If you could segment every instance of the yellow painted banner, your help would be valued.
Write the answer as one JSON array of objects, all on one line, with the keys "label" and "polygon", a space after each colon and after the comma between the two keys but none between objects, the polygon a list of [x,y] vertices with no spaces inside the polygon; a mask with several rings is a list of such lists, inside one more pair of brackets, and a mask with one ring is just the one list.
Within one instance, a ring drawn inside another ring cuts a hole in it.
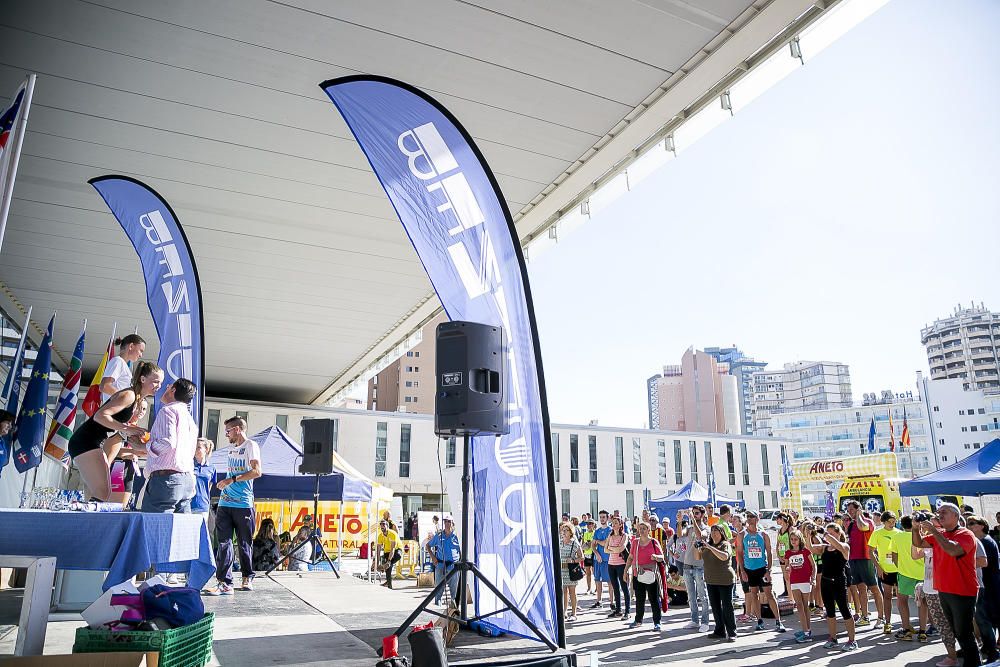
[{"label": "yellow painted banner", "polygon": [[[367,540],[369,532],[369,504],[360,502],[343,502],[343,534],[340,533],[341,523],[341,503],[336,501],[321,501],[318,505],[318,516],[317,520],[325,550],[332,555],[336,554],[339,546],[345,551],[357,550]],[[255,532],[263,520],[269,518],[273,520],[279,534],[287,530],[294,536],[313,510],[313,501],[256,501],[255,506],[256,521]],[[377,518],[380,511],[388,508],[388,502],[372,508],[372,519],[377,522]]]}]

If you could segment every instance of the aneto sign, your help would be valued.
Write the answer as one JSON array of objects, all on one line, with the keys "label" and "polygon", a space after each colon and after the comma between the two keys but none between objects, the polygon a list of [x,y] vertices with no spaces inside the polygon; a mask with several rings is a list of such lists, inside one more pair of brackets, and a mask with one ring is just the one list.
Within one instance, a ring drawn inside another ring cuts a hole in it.
[{"label": "aneto sign", "polygon": [[[553,554],[556,538],[552,512],[554,496],[541,361],[524,262],[510,216],[495,179],[469,135],[452,115],[427,95],[404,84],[379,77],[356,76],[321,83],[351,129],[393,205],[449,318],[502,327],[509,345],[504,390],[509,402],[509,434],[474,438],[472,452],[475,546],[477,565],[551,641],[560,641],[558,568]],[[477,586],[476,611],[489,622],[508,632],[533,637],[530,629],[482,586]]]},{"label": "aneto sign", "polygon": [[842,460],[829,460],[827,461],[818,461],[812,464],[808,471],[808,475],[836,473],[844,473],[844,464]]}]

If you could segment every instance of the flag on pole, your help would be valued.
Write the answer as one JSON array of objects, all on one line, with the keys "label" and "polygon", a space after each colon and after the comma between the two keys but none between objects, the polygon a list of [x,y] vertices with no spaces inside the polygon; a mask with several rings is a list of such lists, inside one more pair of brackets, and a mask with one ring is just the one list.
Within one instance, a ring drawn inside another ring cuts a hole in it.
[{"label": "flag on pole", "polygon": [[72,358],[69,369],[64,378],[63,386],[56,408],[56,412],[50,428],[44,449],[44,453],[68,467],[70,460],[68,453],[68,443],[73,432],[77,412],[78,394],[81,383],[82,367],[85,344],[86,325],[85,321]]},{"label": "flag on pole", "polygon": [[[21,386],[21,378],[23,371],[27,330],[30,323],[31,308],[29,308],[19,343],[11,363],[11,367],[2,390],[2,396],[4,400],[4,409],[16,417],[18,410]],[[6,466],[10,458],[11,447],[16,435],[16,431],[13,425],[7,435],[0,438],[0,471]]]},{"label": "flag on pole", "polygon": [[2,246],[6,223],[12,197],[15,178],[34,87],[35,75],[31,74],[21,85],[15,94],[13,101],[0,115],[0,246]]},{"label": "flag on pole", "polygon": [[890,437],[890,451],[894,453],[895,449],[896,443],[894,435],[894,430],[891,413],[891,408],[886,412],[888,412]]},{"label": "flag on pole", "polygon": [[17,432],[13,454],[14,465],[18,471],[22,473],[38,465],[42,457],[42,446],[44,442],[51,361],[52,339],[55,315],[53,314],[38,351],[25,394],[24,403],[16,421]]},{"label": "flag on pole", "polygon": [[116,335],[117,327],[117,323],[115,324],[104,355],[94,375],[84,399],[82,407],[85,414],[90,418],[98,410],[102,402],[100,387],[106,365],[110,359],[114,354],[114,342]]},{"label": "flag on pole", "polygon": [[871,454],[876,451],[875,443],[876,429],[875,418],[873,414],[871,421],[868,436],[868,450]]},{"label": "flag on pole", "polygon": [[782,445],[780,449],[782,464],[782,476],[781,497],[788,497],[791,495],[790,488],[790,481],[793,475],[792,468],[788,459],[786,448]]},{"label": "flag on pole", "polygon": [[910,433],[908,427],[906,412],[904,406],[904,419],[901,437],[900,442],[901,447],[906,448],[910,448]]}]

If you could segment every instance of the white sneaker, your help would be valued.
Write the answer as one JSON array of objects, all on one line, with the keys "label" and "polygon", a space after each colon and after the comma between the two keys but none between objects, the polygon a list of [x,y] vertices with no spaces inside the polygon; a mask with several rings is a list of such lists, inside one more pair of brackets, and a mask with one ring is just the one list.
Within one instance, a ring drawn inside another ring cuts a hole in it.
[{"label": "white sneaker", "polygon": [[701,624],[698,628],[698,632],[704,633],[709,631],[711,627],[707,624]]},{"label": "white sneaker", "polygon": [[699,623],[696,621],[691,621],[689,622],[683,626],[682,625],[683,629],[697,629],[701,627]]},{"label": "white sneaker", "polygon": [[178,574],[172,573],[167,576],[165,580],[167,585],[177,585],[181,583]]}]

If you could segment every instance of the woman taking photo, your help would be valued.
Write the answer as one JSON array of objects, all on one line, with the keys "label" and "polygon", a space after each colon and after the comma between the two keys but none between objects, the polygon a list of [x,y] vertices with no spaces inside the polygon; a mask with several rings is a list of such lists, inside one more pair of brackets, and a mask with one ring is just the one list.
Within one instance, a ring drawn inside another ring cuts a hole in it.
[{"label": "woman taking photo", "polygon": [[126,440],[128,436],[143,435],[148,431],[130,423],[147,397],[154,395],[162,383],[163,371],[153,362],[140,362],[136,368],[131,386],[115,393],[95,413],[74,432],[68,444],[68,452],[79,469],[90,498],[105,501],[111,496],[111,487],[109,462],[117,452],[107,454],[102,447],[113,433],[118,433]]},{"label": "woman taking photo", "polygon": [[710,528],[709,541],[699,548],[699,556],[704,564],[704,573],[710,605],[715,622],[715,630],[709,636],[718,639],[725,639],[730,642],[735,642],[737,637],[735,613],[733,603],[733,595],[737,576],[732,564],[733,548],[727,539],[721,524],[716,524]]},{"label": "woman taking photo", "polygon": [[578,604],[576,588],[578,581],[571,578],[569,571],[570,565],[574,563],[578,565],[583,558],[582,547],[575,537],[575,530],[572,524],[568,522],[561,522],[559,531],[561,540],[559,550],[561,566],[561,580],[563,592],[563,603],[566,609],[565,621],[576,621],[575,615]]},{"label": "woman taking photo", "polygon": [[848,601],[848,587],[847,566],[850,550],[846,535],[842,527],[836,523],[828,523],[823,538],[824,544],[812,548],[813,553],[820,552],[823,556],[823,569],[820,586],[822,599],[825,605],[829,635],[829,639],[822,647],[826,649],[832,649],[838,646],[836,612],[838,607],[847,627],[848,642],[842,650],[847,651],[858,650],[858,645],[855,639],[855,622]]},{"label": "woman taking photo", "polygon": [[815,569],[812,550],[806,543],[802,533],[793,528],[789,533],[789,546],[785,554],[788,565],[788,573],[790,593],[795,603],[801,626],[800,630],[795,633],[795,638],[798,643],[806,643],[812,640],[809,603],[812,593],[814,574]]},{"label": "woman taking photo", "polygon": [[658,569],[664,558],[659,542],[651,537],[651,530],[649,524],[640,522],[637,528],[639,537],[633,542],[625,569],[634,573],[632,578],[636,601],[635,620],[628,626],[632,629],[642,624],[647,597],[652,608],[653,630],[660,631],[661,613],[660,586]]},{"label": "woman taking photo", "polygon": [[[626,565],[625,557],[629,554],[623,553],[628,549],[629,541],[628,535],[624,533],[622,519],[616,516],[611,519],[612,532],[607,539],[606,551],[609,555],[608,570],[614,595],[614,603],[608,616],[610,618],[620,617],[624,620],[628,620],[630,616],[631,600],[628,586],[625,579]],[[622,597],[625,603],[624,614],[622,612]]]}]

